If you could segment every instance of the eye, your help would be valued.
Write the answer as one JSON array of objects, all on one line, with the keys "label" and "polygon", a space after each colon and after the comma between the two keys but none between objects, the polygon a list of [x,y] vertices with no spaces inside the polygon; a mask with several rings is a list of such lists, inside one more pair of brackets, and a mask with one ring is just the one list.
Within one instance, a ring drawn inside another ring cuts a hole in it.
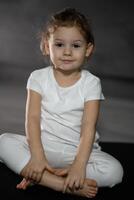
[{"label": "eye", "polygon": [[63,47],[64,44],[60,42],[54,44],[56,45],[54,46],[59,47]]},{"label": "eye", "polygon": [[73,44],[72,46],[75,48],[80,48],[81,47],[80,44]]}]

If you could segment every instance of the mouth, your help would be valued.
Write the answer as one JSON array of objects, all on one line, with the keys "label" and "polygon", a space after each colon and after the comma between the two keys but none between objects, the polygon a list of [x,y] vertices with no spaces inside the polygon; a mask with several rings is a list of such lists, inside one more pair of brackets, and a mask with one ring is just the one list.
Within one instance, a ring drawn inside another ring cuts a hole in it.
[{"label": "mouth", "polygon": [[62,62],[66,64],[69,64],[75,61],[72,60],[69,60],[65,59],[67,60],[61,60]]}]

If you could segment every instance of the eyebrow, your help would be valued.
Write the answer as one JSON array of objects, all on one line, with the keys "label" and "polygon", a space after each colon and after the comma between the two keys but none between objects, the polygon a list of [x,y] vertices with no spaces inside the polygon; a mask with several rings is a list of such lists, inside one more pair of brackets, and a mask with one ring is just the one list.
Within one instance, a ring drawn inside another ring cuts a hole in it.
[{"label": "eyebrow", "polygon": [[[63,41],[64,41],[64,40],[57,38],[53,40],[57,41],[61,41],[59,42]],[[75,40],[71,42],[81,42],[82,44],[83,40]]]}]

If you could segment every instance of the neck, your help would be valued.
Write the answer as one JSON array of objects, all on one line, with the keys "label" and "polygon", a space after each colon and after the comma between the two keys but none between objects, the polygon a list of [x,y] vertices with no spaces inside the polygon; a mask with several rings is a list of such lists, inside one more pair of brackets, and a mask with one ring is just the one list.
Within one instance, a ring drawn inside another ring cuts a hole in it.
[{"label": "neck", "polygon": [[54,72],[55,74],[60,75],[66,77],[73,77],[78,75],[79,73],[80,75],[81,69],[75,70],[77,69],[71,70],[66,70],[58,69],[54,67],[53,66]]},{"label": "neck", "polygon": [[80,79],[81,75],[81,70],[66,71],[60,70],[62,69],[57,69],[53,68],[54,76],[59,85],[63,87],[67,87],[72,85],[74,84]]}]

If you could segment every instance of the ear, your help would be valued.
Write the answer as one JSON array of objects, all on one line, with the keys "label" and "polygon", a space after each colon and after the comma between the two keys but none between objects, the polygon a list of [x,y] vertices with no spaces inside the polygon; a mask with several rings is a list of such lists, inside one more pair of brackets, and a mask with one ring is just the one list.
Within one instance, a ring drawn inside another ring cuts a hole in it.
[{"label": "ear", "polygon": [[87,57],[91,57],[89,56],[93,53],[94,45],[91,43],[90,43],[87,45],[86,54],[85,56]]},{"label": "ear", "polygon": [[44,41],[45,53],[47,55],[49,55],[50,51],[49,53],[49,44],[47,40]]}]

